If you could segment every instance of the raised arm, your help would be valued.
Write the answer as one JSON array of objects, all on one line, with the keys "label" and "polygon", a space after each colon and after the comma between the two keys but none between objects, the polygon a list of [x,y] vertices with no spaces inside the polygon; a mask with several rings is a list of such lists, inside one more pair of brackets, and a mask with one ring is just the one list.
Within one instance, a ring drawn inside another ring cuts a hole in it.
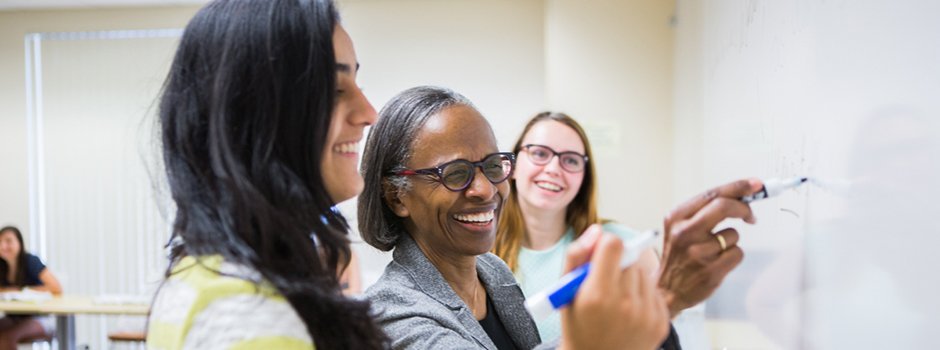
[{"label": "raised arm", "polygon": [[664,221],[665,232],[663,256],[658,283],[668,305],[670,314],[673,318],[681,311],[705,300],[717,289],[725,276],[743,260],[743,252],[736,244],[738,240],[738,233],[732,227],[713,234],[714,228],[723,220],[729,218],[740,218],[751,225],[756,221],[748,205],[739,199],[745,196],[757,192],[762,186],[759,180],[752,179],[733,182],[710,190],[684,203],[667,215]]}]

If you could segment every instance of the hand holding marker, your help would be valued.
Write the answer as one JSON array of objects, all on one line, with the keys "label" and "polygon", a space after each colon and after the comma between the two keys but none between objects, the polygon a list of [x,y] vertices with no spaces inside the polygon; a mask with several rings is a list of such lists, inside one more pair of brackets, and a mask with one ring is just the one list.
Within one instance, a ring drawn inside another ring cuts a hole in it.
[{"label": "hand holding marker", "polygon": [[[564,275],[555,283],[526,300],[525,305],[527,309],[536,321],[541,320],[572,301],[579,288],[591,269],[591,263],[587,263]],[[748,203],[777,195],[788,189],[796,187],[806,182],[808,178],[793,178],[791,179],[773,179],[762,181],[763,186],[759,191],[741,199],[744,203]],[[656,231],[646,231],[640,235],[638,239],[624,243],[625,248],[620,263],[620,268],[625,269],[637,261],[642,251],[655,243],[655,238],[660,234]]]},{"label": "hand holding marker", "polygon": [[[572,301],[577,291],[591,269],[591,263],[589,262],[577,268],[562,276],[560,280],[526,300],[525,305],[527,309],[536,321],[543,319],[556,310],[566,305]],[[646,231],[640,235],[639,239],[629,242],[624,242],[625,248],[620,263],[620,268],[623,269],[628,267],[638,260],[642,251],[653,244],[659,233],[655,231]]]},{"label": "hand holding marker", "polygon": [[788,189],[796,187],[802,184],[809,179],[804,177],[803,178],[797,177],[798,178],[784,179],[773,179],[762,181],[763,186],[759,191],[751,195],[745,197],[741,199],[743,202],[748,203],[758,200],[778,195],[779,194]]}]

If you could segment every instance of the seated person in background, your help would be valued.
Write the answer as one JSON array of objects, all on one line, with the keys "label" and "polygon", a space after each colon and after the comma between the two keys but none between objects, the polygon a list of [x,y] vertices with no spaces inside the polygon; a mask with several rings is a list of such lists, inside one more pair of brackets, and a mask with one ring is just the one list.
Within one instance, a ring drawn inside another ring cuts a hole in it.
[{"label": "seated person in background", "polygon": [[[23,248],[23,240],[21,232],[15,227],[10,226],[0,228],[0,292],[20,291],[25,287],[38,291],[46,291],[56,294],[62,294],[62,289],[57,279],[38,257],[27,252]],[[20,340],[31,338],[39,338],[49,335],[54,331],[55,323],[52,316],[8,315],[0,320],[0,350],[15,350]]]},{"label": "seated person in background", "polygon": [[679,344],[662,344],[669,331],[666,297],[686,302],[703,294],[710,294],[736,262],[720,255],[718,242],[709,237],[714,226],[726,217],[752,218],[748,206],[736,199],[759,190],[759,181],[740,181],[714,189],[680,206],[667,217],[665,237],[674,251],[666,253],[662,277],[666,282],[692,290],[696,293],[662,293],[656,290],[655,283],[636,266],[621,270],[617,266],[624,248],[620,240],[593,225],[567,250],[564,271],[569,271],[591,259],[592,269],[572,304],[561,310],[562,336],[542,344],[537,328],[523,305],[524,296],[506,264],[491,253],[496,235],[496,226],[510,189],[505,181],[513,172],[514,154],[497,152],[495,137],[488,123],[465,97],[442,88],[420,87],[403,91],[381,110],[378,123],[371,130],[364,152],[361,171],[366,185],[359,199],[359,219],[361,236],[368,243],[385,252],[394,248],[393,259],[378,282],[364,293],[372,302],[380,324],[391,339],[393,349],[524,349],[556,347],[566,349],[653,349],[659,346],[675,347]]},{"label": "seated person in background", "polygon": [[358,259],[355,253],[351,249],[349,262],[345,269],[340,273],[340,286],[344,295],[357,295],[362,293],[361,286],[361,282]]}]

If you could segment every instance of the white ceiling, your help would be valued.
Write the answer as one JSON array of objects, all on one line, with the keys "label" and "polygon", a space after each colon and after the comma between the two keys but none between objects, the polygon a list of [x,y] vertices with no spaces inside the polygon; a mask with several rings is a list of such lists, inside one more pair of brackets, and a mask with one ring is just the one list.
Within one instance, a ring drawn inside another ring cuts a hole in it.
[{"label": "white ceiling", "polygon": [[152,6],[183,5],[202,5],[207,3],[211,0],[0,0],[0,10],[30,9],[69,8],[106,7]]}]

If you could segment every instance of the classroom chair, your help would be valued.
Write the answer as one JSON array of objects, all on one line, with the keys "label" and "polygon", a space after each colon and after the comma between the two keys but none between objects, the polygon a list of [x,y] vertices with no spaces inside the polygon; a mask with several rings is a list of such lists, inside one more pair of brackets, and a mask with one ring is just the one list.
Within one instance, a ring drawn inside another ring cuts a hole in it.
[{"label": "classroom chair", "polygon": [[120,333],[114,333],[108,334],[109,346],[109,350],[117,350],[116,345],[129,345],[122,348],[139,349],[145,349],[146,333],[118,332]]}]

